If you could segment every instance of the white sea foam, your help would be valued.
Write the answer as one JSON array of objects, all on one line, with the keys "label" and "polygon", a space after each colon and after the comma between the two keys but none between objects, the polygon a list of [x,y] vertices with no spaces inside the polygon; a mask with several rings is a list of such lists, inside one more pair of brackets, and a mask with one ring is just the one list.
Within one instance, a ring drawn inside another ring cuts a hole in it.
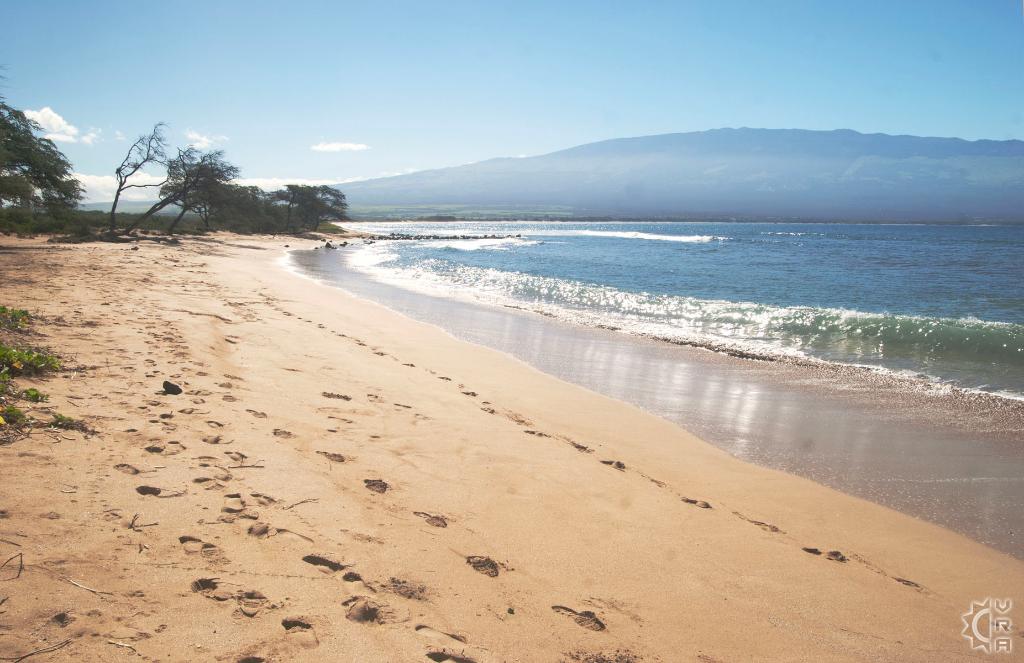
[{"label": "white sea foam", "polygon": [[423,246],[435,248],[446,248],[464,251],[491,250],[509,250],[515,247],[520,247],[536,245],[541,241],[518,238],[480,238],[478,239],[434,240],[424,241]]},{"label": "white sea foam", "polygon": [[[610,286],[461,264],[438,257],[403,263],[399,254],[382,242],[362,247],[350,254],[349,265],[382,281],[420,292],[533,311],[580,325],[613,328],[624,332],[741,356],[855,365],[863,358],[901,347],[914,354],[957,344],[964,335],[979,342],[993,335],[1019,335],[1016,325],[972,319],[948,319],[864,312],[845,309],[771,305],[621,290]],[[918,383],[935,394],[953,386],[946,381],[902,368],[870,364],[861,368]],[[1001,392],[1000,397],[1021,398],[1017,394]],[[450,243],[479,242],[483,240],[458,240]],[[994,390],[978,389],[991,395]],[[432,246],[449,244],[439,241]]]},{"label": "white sea foam", "polygon": [[660,241],[691,243],[705,243],[715,241],[724,241],[731,238],[706,235],[675,235],[648,233],[631,231],[570,230],[562,231],[555,231],[539,230],[537,231],[524,231],[528,236],[581,236]]}]

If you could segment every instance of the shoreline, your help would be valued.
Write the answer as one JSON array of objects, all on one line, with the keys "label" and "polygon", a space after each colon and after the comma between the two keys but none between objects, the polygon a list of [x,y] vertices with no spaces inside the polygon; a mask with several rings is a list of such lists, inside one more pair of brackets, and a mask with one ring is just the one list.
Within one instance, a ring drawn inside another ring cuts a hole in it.
[{"label": "shoreline", "polygon": [[[436,328],[328,286],[316,287],[276,266],[286,240],[218,236],[213,242],[183,240],[181,246],[53,246],[0,238],[0,272],[9,283],[8,302],[39,313],[41,341],[75,358],[78,370],[35,382],[51,393],[50,407],[87,416],[97,435],[0,447],[7,476],[0,529],[25,555],[25,573],[2,587],[9,630],[0,630],[0,655],[12,656],[71,637],[61,655],[98,659],[126,653],[112,639],[150,657],[177,660],[324,660],[599,661],[623,651],[627,661],[858,660],[954,661],[972,658],[958,631],[960,613],[985,595],[1022,596],[1024,563],[952,532],[788,474],[741,462],[662,418],[543,373],[500,352],[465,343]],[[183,384],[179,398],[154,394],[165,376]],[[167,489],[170,500],[141,494],[141,484]],[[136,530],[132,514],[157,524]],[[51,620],[59,612],[73,617],[67,626]]]},{"label": "shoreline", "polygon": [[678,425],[739,459],[797,475],[957,531],[1021,558],[1024,550],[1017,534],[1024,526],[1016,506],[1024,499],[1024,458],[1019,447],[1022,408],[1016,401],[905,388],[907,383],[868,371],[828,363],[762,362],[578,324],[552,317],[457,297],[433,295],[377,279],[347,264],[344,254],[291,252],[288,268],[322,284],[383,305],[406,316],[438,326],[458,338],[504,352],[548,374],[633,405]]},{"label": "shoreline", "polygon": [[[586,294],[591,299],[605,296],[604,290],[611,290],[608,296],[646,296],[647,292],[618,291],[615,286],[544,273],[518,272],[514,265],[497,270],[498,275],[521,275],[529,290],[525,299],[503,290],[504,284],[482,288],[474,297],[464,293],[475,285],[458,279],[452,281],[433,274],[430,270],[399,262],[397,268],[388,261],[396,256],[388,248],[365,246],[353,266],[377,280],[430,295],[460,298],[486,304],[519,309],[589,327],[597,327],[683,346],[695,347],[746,359],[797,364],[816,368],[863,372],[864,379],[885,380],[925,392],[949,392],[966,398],[981,397],[995,407],[1015,408],[1019,428],[1024,432],[1024,386],[1009,368],[998,368],[994,358],[990,370],[975,367],[964,372],[957,359],[947,358],[930,367],[926,356],[918,355],[877,358],[843,350],[836,351],[828,344],[807,348],[798,347],[806,338],[786,336],[786,332],[769,333],[767,338],[749,338],[700,329],[700,320],[685,320],[681,327],[639,315],[638,320],[625,313],[552,300],[536,294],[536,289],[557,288],[562,282],[595,290]],[[969,338],[976,333],[986,335],[989,331],[1018,328],[1018,323],[984,319],[916,313],[891,313],[879,309],[820,305],[761,304],[741,298],[723,299],[664,295],[670,299],[691,300],[698,305],[724,305],[741,309],[766,307],[778,316],[823,316],[822,326],[835,323],[828,317],[857,319],[856,325],[896,324],[910,327],[935,325],[938,335],[964,332],[964,325],[980,327],[966,330]],[[524,235],[486,236],[526,245],[549,242],[548,238],[562,233],[545,227]],[[628,239],[666,240],[696,242],[734,239],[730,237],[660,235],[638,232]],[[405,234],[402,239],[422,239],[428,248],[434,235]],[[486,246],[453,246],[470,252]],[[1019,342],[1012,337],[992,341],[1015,344]],[[481,269],[482,265],[469,261],[467,269]],[[477,276],[485,282],[492,276],[485,271]],[[571,230],[565,234],[589,234],[588,230]],[[826,332],[842,335],[843,328]],[[1006,360],[1019,361],[1015,353]],[[851,330],[855,336],[861,332],[859,328]]]}]

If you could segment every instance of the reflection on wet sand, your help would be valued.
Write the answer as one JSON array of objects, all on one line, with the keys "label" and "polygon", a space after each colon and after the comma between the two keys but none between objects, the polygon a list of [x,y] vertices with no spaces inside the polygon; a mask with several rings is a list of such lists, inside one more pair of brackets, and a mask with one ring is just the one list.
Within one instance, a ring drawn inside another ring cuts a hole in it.
[{"label": "reflection on wet sand", "polygon": [[820,371],[803,366],[745,360],[600,329],[580,327],[531,313],[421,294],[377,282],[345,266],[343,253],[298,250],[290,255],[295,266],[307,274],[383,304],[416,319],[438,325],[459,338],[507,352],[545,372],[640,407],[678,423],[709,442],[740,458],[797,474],[955,530],[1024,559],[1024,540],[1017,533],[1024,522],[1024,445],[1023,406],[996,407],[886,386],[880,379],[851,373],[840,380],[835,371]]}]

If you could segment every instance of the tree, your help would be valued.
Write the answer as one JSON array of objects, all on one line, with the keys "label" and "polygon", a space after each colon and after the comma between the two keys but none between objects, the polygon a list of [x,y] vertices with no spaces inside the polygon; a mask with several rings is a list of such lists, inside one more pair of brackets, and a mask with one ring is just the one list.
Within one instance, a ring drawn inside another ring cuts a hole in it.
[{"label": "tree", "polygon": [[208,231],[213,224],[239,232],[280,232],[285,226],[285,209],[276,203],[274,194],[269,194],[254,186],[244,186],[228,183],[202,187],[195,193],[193,209],[199,216]]},{"label": "tree", "polygon": [[239,169],[225,160],[223,151],[201,152],[192,147],[183,150],[179,149],[178,156],[168,162],[167,177],[160,190],[161,199],[132,224],[130,229],[134,229],[142,221],[171,204],[178,204],[180,211],[168,228],[168,233],[173,234],[178,224],[187,212],[194,211],[196,206],[202,202],[201,190],[208,190],[227,183],[238,176]]},{"label": "tree", "polygon": [[70,163],[52,141],[35,134],[42,129],[22,112],[11,107],[0,96],[0,206],[17,205],[30,210],[38,206],[43,206],[50,212],[73,209],[81,197],[81,185],[73,176]]},{"label": "tree", "polygon": [[110,212],[110,233],[116,232],[116,210],[120,197],[125,190],[131,188],[142,188],[162,186],[163,183],[137,184],[129,184],[129,180],[148,165],[155,164],[163,165],[166,160],[166,141],[164,135],[165,124],[161,122],[154,125],[152,132],[140,136],[129,149],[123,161],[115,170],[115,176],[117,184]]},{"label": "tree", "polygon": [[321,223],[347,219],[347,201],[343,193],[329,186],[287,185],[285,189],[272,194],[273,199],[285,207],[285,230],[291,233],[296,222],[304,229],[315,231]]}]

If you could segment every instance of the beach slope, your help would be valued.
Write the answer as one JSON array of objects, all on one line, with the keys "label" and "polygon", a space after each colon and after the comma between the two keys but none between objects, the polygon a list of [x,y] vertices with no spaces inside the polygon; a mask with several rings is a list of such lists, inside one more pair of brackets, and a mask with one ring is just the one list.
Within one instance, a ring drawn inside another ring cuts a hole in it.
[{"label": "beach slope", "polygon": [[[444,332],[282,269],[284,251],[314,246],[310,240],[218,236],[164,243],[64,245],[0,237],[0,304],[28,309],[39,317],[21,340],[62,354],[66,368],[52,377],[18,380],[51,395],[29,412],[43,422],[57,412],[85,422],[92,432],[43,429],[0,449],[0,562],[12,558],[0,571],[0,661],[51,647],[31,660],[292,661],[566,661],[596,663],[643,661],[987,661],[961,637],[961,613],[988,596],[1024,600],[1024,563],[951,532],[796,477],[740,462],[664,420],[536,371],[509,356],[456,340]],[[183,387],[179,395],[163,393],[165,379]]]}]

